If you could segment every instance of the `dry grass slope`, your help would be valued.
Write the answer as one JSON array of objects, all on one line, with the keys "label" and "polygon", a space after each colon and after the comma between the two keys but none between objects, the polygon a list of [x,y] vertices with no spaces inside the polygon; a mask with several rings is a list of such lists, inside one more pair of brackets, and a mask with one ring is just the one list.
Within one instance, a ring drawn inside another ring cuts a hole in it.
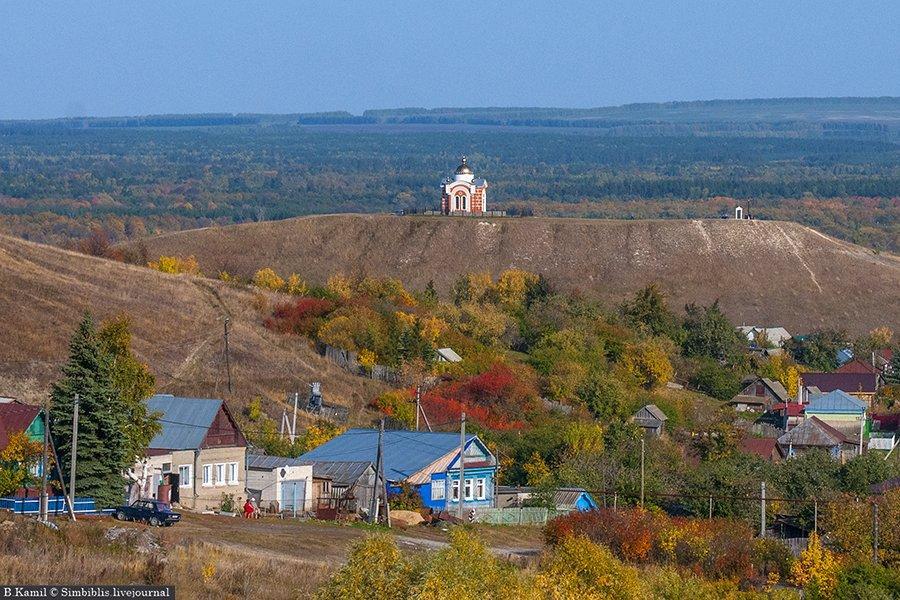
[{"label": "dry grass slope", "polygon": [[180,232],[152,238],[144,242],[151,257],[163,254],[195,255],[204,271],[249,275],[264,265],[285,273],[295,271],[317,283],[333,272],[394,276],[415,287],[422,287],[431,279],[445,292],[461,272],[518,267],[545,274],[562,287],[577,288],[614,303],[653,280],[661,284],[676,305],[692,302],[708,303],[718,298],[733,321],[784,326],[797,333],[821,327],[843,328],[859,334],[879,325],[900,326],[900,259],[832,238],[795,223],[767,221],[693,220],[614,221],[579,219],[482,219],[407,217],[380,215],[330,215]]},{"label": "dry grass slope", "polygon": [[[367,380],[351,376],[317,355],[305,342],[273,334],[261,326],[255,293],[203,278],[167,275],[144,268],[91,257],[0,235],[0,340],[0,394],[14,395],[34,402],[41,399],[66,359],[68,339],[85,310],[91,310],[98,320],[126,313],[133,321],[134,348],[139,358],[149,364],[157,378],[158,390],[179,394],[222,397],[240,406],[258,393],[276,399],[299,388],[303,393],[307,381],[322,380],[327,400],[359,408],[378,393],[378,386]],[[223,348],[223,317],[231,317],[231,351],[235,395],[227,393]],[[270,411],[277,415],[281,411],[270,405]]]}]

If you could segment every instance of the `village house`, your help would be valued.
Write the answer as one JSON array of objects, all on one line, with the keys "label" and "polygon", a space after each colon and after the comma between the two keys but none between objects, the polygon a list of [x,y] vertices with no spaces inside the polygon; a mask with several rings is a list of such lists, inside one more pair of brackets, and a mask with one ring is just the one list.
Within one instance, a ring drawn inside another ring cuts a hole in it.
[{"label": "village house", "polygon": [[488,185],[485,179],[476,179],[467,161],[467,157],[463,156],[460,164],[456,170],[453,179],[446,178],[441,187],[441,213],[447,215],[456,215],[479,214],[487,211],[486,192]]},{"label": "village house", "polygon": [[[33,442],[42,442],[44,433],[44,420],[41,415],[41,407],[24,404],[12,399],[0,403],[0,453],[7,448],[11,437],[22,432]],[[33,475],[40,477],[42,466],[39,462],[33,470]]]},{"label": "village house", "polygon": [[[383,471],[389,494],[399,492],[401,484],[405,483],[417,490],[425,506],[438,510],[455,510],[459,503],[460,491],[459,475],[460,447],[460,435],[455,433],[386,430],[383,437]],[[493,507],[497,460],[477,435],[467,434],[464,455],[464,482],[461,490],[467,507]],[[351,429],[300,457],[315,467],[318,462],[357,461],[375,461],[378,445],[378,431],[366,429]]]},{"label": "village house", "polygon": [[859,447],[857,442],[816,417],[809,417],[788,432],[779,437],[777,441],[780,454],[788,459],[813,449],[825,450],[833,459],[838,460],[842,463],[859,454]]},{"label": "village house", "polygon": [[868,361],[858,357],[840,365],[834,372],[837,373],[865,373],[878,375],[880,380],[879,384],[883,383],[883,378],[893,373],[893,352],[889,347],[878,351],[872,352]]},{"label": "village house", "polygon": [[668,419],[664,412],[654,404],[648,404],[637,411],[631,418],[633,422],[643,429],[645,434],[649,434],[658,437],[662,435],[665,423]]},{"label": "village house", "polygon": [[145,401],[149,414],[158,414],[161,430],[150,442],[146,457],[132,468],[130,475],[136,485],[132,486],[132,497],[154,498],[179,504],[183,507],[200,510],[219,509],[225,496],[233,496],[236,502],[243,500],[246,488],[245,460],[247,442],[223,400],[214,399],[178,397],[166,394],[157,394]]},{"label": "village house", "polygon": [[745,436],[739,441],[739,448],[741,452],[757,456],[768,462],[775,462],[779,461],[781,457],[778,450],[776,438],[772,438]]},{"label": "village house", "polygon": [[789,431],[804,421],[805,404],[798,402],[784,402],[772,405],[767,414],[774,425],[785,431]]},{"label": "village house", "polygon": [[738,326],[738,330],[746,337],[751,347],[764,347],[768,345],[777,348],[782,348],[786,342],[793,337],[784,327],[772,327],[750,326]]},{"label": "village house", "polygon": [[865,402],[870,407],[879,389],[879,375],[874,373],[838,372],[825,373],[821,372],[807,372],[800,376],[801,386],[817,388],[821,393],[827,393],[837,390],[841,390]]},{"label": "village house", "polygon": [[820,394],[812,397],[804,412],[806,418],[815,417],[843,433],[850,439],[859,439],[868,433],[866,421],[867,411],[867,404],[841,390],[837,390],[824,394]]},{"label": "village house", "polygon": [[780,382],[771,379],[755,376],[744,379],[741,384],[743,389],[728,402],[738,411],[765,412],[771,409],[774,404],[788,402],[790,399],[787,391]]},{"label": "village house", "polygon": [[313,505],[313,470],[311,465],[304,463],[298,459],[263,455],[248,455],[246,465],[246,484],[248,496],[255,498],[260,508],[265,511],[275,513],[284,512],[301,514],[310,510]]},{"label": "village house", "polygon": [[855,358],[842,364],[833,372],[838,373],[849,373],[874,374],[879,372],[878,369],[869,362],[858,358]]}]

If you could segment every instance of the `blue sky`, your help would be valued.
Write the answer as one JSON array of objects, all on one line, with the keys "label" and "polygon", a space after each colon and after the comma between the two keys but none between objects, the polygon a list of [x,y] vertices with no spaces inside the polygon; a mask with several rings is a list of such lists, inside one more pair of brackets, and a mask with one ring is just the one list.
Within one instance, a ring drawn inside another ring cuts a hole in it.
[{"label": "blue sky", "polygon": [[900,1],[667,1],[579,2],[518,0],[470,2],[327,1],[261,2],[46,2],[3,0],[0,4],[0,118],[202,112],[295,112],[415,106],[540,106],[585,107],[651,101],[790,96],[900,95]]}]

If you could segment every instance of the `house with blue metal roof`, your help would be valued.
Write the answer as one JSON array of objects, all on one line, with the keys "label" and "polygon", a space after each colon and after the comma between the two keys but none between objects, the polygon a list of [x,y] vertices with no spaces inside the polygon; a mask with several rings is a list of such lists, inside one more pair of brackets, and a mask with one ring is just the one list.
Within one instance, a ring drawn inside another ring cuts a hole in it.
[{"label": "house with blue metal roof", "polygon": [[158,419],[160,430],[149,443],[147,456],[133,467],[129,474],[133,482],[131,498],[153,498],[196,509],[215,509],[220,507],[224,495],[232,495],[242,501],[246,494],[246,440],[224,401],[216,399],[179,397],[167,394],[156,394],[145,401],[149,413]]},{"label": "house with blue metal roof", "polygon": [[868,431],[866,419],[868,403],[853,396],[842,390],[835,390],[828,393],[811,396],[810,402],[805,408],[804,412],[807,418],[815,417],[854,439],[860,439],[860,435],[866,435]]},{"label": "house with blue metal roof", "polygon": [[[425,506],[438,510],[455,510],[458,506],[460,494],[460,436],[456,433],[390,430],[383,432],[383,466],[389,494],[398,492],[402,483],[408,484],[417,490]],[[464,481],[462,487],[465,506],[493,507],[497,460],[478,436],[471,434],[466,437],[463,461]],[[299,457],[314,464],[318,461],[375,461],[378,443],[378,432],[370,429],[352,429]]]}]

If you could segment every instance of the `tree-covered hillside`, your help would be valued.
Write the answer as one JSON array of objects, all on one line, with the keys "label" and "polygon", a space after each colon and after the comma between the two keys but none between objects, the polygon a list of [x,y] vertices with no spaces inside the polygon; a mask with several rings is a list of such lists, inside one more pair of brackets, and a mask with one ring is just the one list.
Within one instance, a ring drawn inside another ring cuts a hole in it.
[{"label": "tree-covered hillside", "polygon": [[900,101],[891,98],[851,99],[796,99],[638,105],[600,109],[409,109],[368,112],[360,117],[338,112],[318,115],[186,115],[0,123],[0,225],[6,232],[63,245],[88,236],[93,228],[112,241],[142,237],[148,233],[318,213],[429,209],[437,206],[439,182],[453,171],[461,154],[467,154],[477,174],[489,180],[488,206],[523,213],[624,218],[720,216],[722,196],[750,201],[757,217],[796,220],[838,236],[879,249],[898,250],[900,143],[894,126]]}]

